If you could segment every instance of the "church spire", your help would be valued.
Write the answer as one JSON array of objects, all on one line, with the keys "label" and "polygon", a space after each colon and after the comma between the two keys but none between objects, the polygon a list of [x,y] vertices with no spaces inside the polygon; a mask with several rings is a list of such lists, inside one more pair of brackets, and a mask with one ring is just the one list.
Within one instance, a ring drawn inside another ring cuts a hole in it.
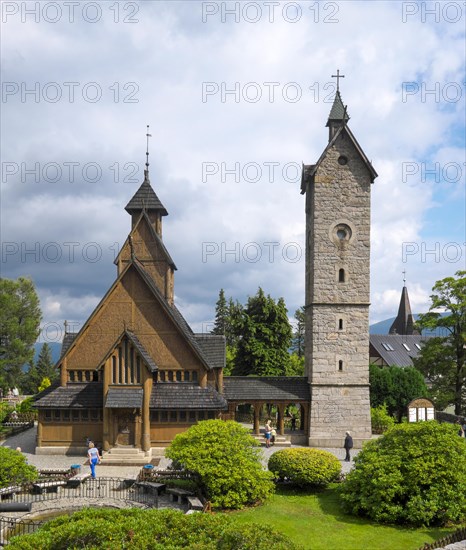
[{"label": "church spire", "polygon": [[155,193],[150,183],[149,174],[149,138],[151,135],[149,132],[149,125],[147,129],[146,137],[147,141],[146,152],[146,160],[144,174],[144,180],[142,184],[125,207],[125,210],[132,216],[133,222],[133,228],[142,211],[145,211],[154,224],[157,232],[161,235],[161,217],[169,214]]},{"label": "church spire", "polygon": [[409,335],[418,334],[418,332],[414,330],[414,318],[411,309],[407,288],[405,285],[406,281],[406,273],[404,270],[403,275],[403,281],[404,285],[402,291],[398,312],[397,316],[391,326],[388,334]]},{"label": "church spire", "polygon": [[339,86],[339,79],[345,77],[344,75],[340,75],[339,70],[337,70],[337,74],[331,77],[337,79],[337,89],[333,104],[327,122],[326,127],[329,127],[329,142],[331,141],[336,132],[342,125],[346,124],[350,117],[348,115],[346,106],[344,106],[341,96]]}]

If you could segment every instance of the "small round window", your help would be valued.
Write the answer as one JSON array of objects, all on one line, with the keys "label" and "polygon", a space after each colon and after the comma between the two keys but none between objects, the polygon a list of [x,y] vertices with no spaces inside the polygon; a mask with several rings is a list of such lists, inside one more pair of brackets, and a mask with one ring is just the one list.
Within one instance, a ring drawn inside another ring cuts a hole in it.
[{"label": "small round window", "polygon": [[350,240],[352,235],[352,231],[350,227],[348,225],[344,224],[338,224],[334,229],[334,234],[339,242],[341,243],[346,242]]},{"label": "small round window", "polygon": [[342,155],[338,158],[338,163],[341,165],[346,165],[348,162],[348,158],[346,156]]}]

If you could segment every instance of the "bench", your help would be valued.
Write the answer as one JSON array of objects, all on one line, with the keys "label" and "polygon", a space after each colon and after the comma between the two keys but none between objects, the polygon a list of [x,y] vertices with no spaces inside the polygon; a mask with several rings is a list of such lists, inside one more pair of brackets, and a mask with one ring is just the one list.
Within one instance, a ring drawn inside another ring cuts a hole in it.
[{"label": "bench", "polygon": [[188,496],[193,496],[193,493],[189,491],[183,489],[175,488],[169,488],[165,490],[170,496],[170,500],[173,502],[180,502],[180,503],[187,499]]},{"label": "bench", "polygon": [[10,487],[5,487],[0,489],[0,500],[1,500],[5,497],[12,496],[16,493],[21,491],[21,487],[19,486],[8,486]]},{"label": "bench", "polygon": [[189,511],[190,510],[195,511],[202,511],[204,508],[204,506],[200,499],[194,496],[188,496],[187,498]]},{"label": "bench", "polygon": [[42,494],[45,489],[46,493],[48,489],[53,490],[55,489],[57,491],[59,487],[61,487],[66,486],[68,482],[66,481],[47,481],[45,482],[34,483],[33,485],[33,489],[34,493]]},{"label": "bench", "polygon": [[40,469],[39,472],[40,477],[50,477],[59,476],[64,477],[66,478],[71,477],[72,473],[70,469],[69,468],[67,469]]},{"label": "bench", "polygon": [[78,474],[70,478],[67,483],[68,487],[75,488],[79,487],[79,485],[91,477],[91,473],[87,473],[83,474]]},{"label": "bench", "polygon": [[154,494],[157,496],[166,488],[166,484],[153,482],[142,481],[135,484],[139,487],[142,487],[145,493]]},{"label": "bench", "polygon": [[136,474],[132,475],[127,475],[122,481],[122,487],[124,488],[128,488],[135,484],[138,480],[138,475]]}]

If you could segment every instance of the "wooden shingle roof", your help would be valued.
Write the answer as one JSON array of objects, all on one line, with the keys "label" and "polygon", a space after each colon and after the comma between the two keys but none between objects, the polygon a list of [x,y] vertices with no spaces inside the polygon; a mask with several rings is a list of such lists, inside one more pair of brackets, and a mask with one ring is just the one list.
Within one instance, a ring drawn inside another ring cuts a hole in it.
[{"label": "wooden shingle roof", "polygon": [[150,408],[170,410],[178,409],[185,410],[226,410],[228,406],[226,399],[214,389],[208,386],[204,388],[194,384],[178,383],[161,383],[154,384],[150,400]]},{"label": "wooden shingle roof", "polygon": [[146,177],[144,181],[124,209],[131,214],[134,212],[145,210],[158,210],[162,216],[168,215],[168,213],[151,186],[148,178]]},{"label": "wooden shingle roof", "polygon": [[243,377],[227,376],[224,379],[224,392],[225,396],[228,401],[260,401],[271,402],[284,401],[293,402],[310,400],[310,387],[306,377],[255,377],[247,376]]},{"label": "wooden shingle roof", "polygon": [[98,382],[92,382],[88,383],[73,383],[63,387],[56,384],[50,386],[37,396],[34,406],[38,408],[72,408],[77,409],[102,408],[103,404],[103,384]]},{"label": "wooden shingle roof", "polygon": [[194,336],[205,357],[213,368],[224,368],[226,360],[226,341],[225,336],[221,335],[203,334],[196,333]]},{"label": "wooden shingle roof", "polygon": [[143,389],[138,387],[130,388],[123,388],[109,387],[105,405],[106,408],[141,408],[143,401]]}]

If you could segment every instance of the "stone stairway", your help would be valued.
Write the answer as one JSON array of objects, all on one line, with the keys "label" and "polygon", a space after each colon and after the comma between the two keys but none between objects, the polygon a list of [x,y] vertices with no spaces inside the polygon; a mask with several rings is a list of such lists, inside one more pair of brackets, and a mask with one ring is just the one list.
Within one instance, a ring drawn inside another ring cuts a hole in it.
[{"label": "stone stairway", "polygon": [[122,466],[137,465],[141,465],[149,464],[152,459],[152,455],[151,451],[145,452],[133,446],[128,446],[120,445],[115,447],[114,447],[108,451],[103,451],[102,464],[105,465],[118,465]]},{"label": "stone stairway", "polygon": [[[277,447],[291,447],[292,444],[288,436],[282,436],[277,434],[275,437],[275,441],[274,446]],[[265,439],[263,434],[262,434],[258,436],[257,435],[253,435],[257,442],[258,441],[261,445],[265,446]]]}]

